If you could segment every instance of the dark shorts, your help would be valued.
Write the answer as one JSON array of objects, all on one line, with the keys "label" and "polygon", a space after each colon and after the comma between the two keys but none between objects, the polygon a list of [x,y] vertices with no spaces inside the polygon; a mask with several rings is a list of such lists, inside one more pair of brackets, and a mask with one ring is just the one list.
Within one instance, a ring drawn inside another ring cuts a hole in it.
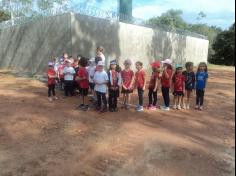
[{"label": "dark shorts", "polygon": [[176,91],[172,94],[175,96],[182,96],[180,97],[184,96],[184,95],[183,91]]},{"label": "dark shorts", "polygon": [[89,89],[80,88],[82,89],[79,91],[81,91],[81,95],[84,96],[88,96],[88,91]]},{"label": "dark shorts", "polygon": [[129,94],[133,93],[133,90],[125,90],[123,87],[121,93],[124,94]]},{"label": "dark shorts", "polygon": [[89,83],[90,89],[93,90],[94,90],[95,86],[95,84],[93,83]]},{"label": "dark shorts", "polygon": [[193,89],[192,87],[186,87],[184,88],[188,91],[191,91],[192,93]]}]

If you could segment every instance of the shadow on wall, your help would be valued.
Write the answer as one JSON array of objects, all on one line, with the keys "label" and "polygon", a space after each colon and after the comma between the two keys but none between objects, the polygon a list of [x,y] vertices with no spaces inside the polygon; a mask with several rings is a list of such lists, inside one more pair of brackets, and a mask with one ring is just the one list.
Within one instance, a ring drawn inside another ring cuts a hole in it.
[{"label": "shadow on wall", "polygon": [[106,61],[107,66],[111,59],[119,59],[119,58],[121,54],[119,43],[120,45],[119,34],[119,23],[97,18],[82,15],[76,14],[72,14],[71,24],[72,38],[72,51],[73,55],[81,54],[87,57],[91,58],[96,56],[96,50],[97,46],[103,46],[105,50]]},{"label": "shadow on wall", "polygon": [[172,59],[174,63],[184,64],[186,61],[185,57],[186,43],[186,36],[176,34],[158,30],[154,30],[154,34],[152,38],[152,42],[151,44],[147,46],[147,54],[149,58],[149,63],[153,62],[153,60],[163,60],[167,58],[171,58]]},{"label": "shadow on wall", "polygon": [[23,72],[28,72],[32,74],[38,73],[42,73],[45,69],[45,65],[47,65],[47,62],[53,58],[53,56],[57,56],[61,54],[63,50],[69,50],[71,48],[70,25],[70,14],[61,15],[52,17],[44,18],[35,22],[31,22],[26,24],[5,29],[0,32],[0,41],[1,45],[0,50],[0,68],[6,68]]}]

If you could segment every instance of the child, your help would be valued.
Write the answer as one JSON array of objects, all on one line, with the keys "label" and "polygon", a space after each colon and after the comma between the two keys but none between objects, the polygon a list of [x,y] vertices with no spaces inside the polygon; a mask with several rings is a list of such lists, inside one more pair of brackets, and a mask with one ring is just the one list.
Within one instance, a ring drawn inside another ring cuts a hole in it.
[{"label": "child", "polygon": [[[186,109],[188,109],[189,111],[190,107],[190,101],[192,94],[192,92],[195,87],[195,74],[193,70],[193,66],[194,66],[192,62],[187,62],[185,66],[186,67],[186,71],[183,72],[183,74],[185,77],[185,88],[187,96],[186,95],[187,99],[186,101],[187,103]],[[183,103],[185,103],[184,100],[183,98]]]},{"label": "child", "polygon": [[71,65],[71,61],[69,60],[64,61],[66,62],[66,65],[63,72],[64,74],[65,90],[65,95],[66,97],[70,95],[71,96],[73,96],[74,95],[73,88],[74,79],[75,71],[73,67]]},{"label": "child", "polygon": [[101,46],[99,46],[97,49],[97,57],[100,57],[105,64],[104,48]]},{"label": "child", "polygon": [[151,78],[149,85],[149,104],[148,109],[151,110],[156,110],[157,108],[157,91],[159,90],[160,82],[159,84],[160,74],[159,76],[160,72],[160,68],[161,64],[158,60],[157,62],[155,62],[151,64],[153,72]]},{"label": "child", "polygon": [[195,109],[198,109],[202,111],[203,110],[203,106],[204,100],[205,89],[207,85],[208,75],[208,71],[207,64],[203,62],[199,64],[198,70],[196,74],[196,105]]},{"label": "child", "polygon": [[161,78],[162,92],[163,97],[164,101],[164,103],[165,105],[161,107],[162,110],[169,111],[170,109],[169,107],[170,103],[170,99],[169,92],[171,84],[172,74],[173,76],[173,72],[172,65],[171,67],[172,61],[169,59],[167,59],[161,62],[165,65],[163,65],[163,73]]},{"label": "child", "polygon": [[119,93],[119,88],[121,85],[121,76],[119,72],[117,72],[117,62],[115,60],[110,62],[110,69],[108,73],[109,83],[108,82],[109,94],[109,108],[110,112],[117,112],[117,105]]},{"label": "child", "polygon": [[64,90],[64,71],[65,65],[64,60],[62,57],[60,60],[60,63],[58,67],[58,77],[60,82],[60,86],[61,90]]},{"label": "child", "polygon": [[81,90],[81,94],[83,98],[83,102],[79,107],[79,109],[87,111],[88,109],[89,111],[89,107],[87,99],[88,93],[89,88],[88,73],[86,69],[87,63],[88,65],[88,61],[87,59],[82,57],[79,62],[80,68],[77,74],[76,81],[78,81],[79,86]]},{"label": "child", "polygon": [[132,64],[131,59],[130,61],[129,59],[124,61],[124,65],[125,69],[121,72],[122,84],[122,91],[121,91],[123,95],[124,105],[124,106],[127,110],[129,109],[129,105],[131,97],[130,93],[131,95],[133,92],[133,85],[134,77],[134,73],[131,69]]},{"label": "child", "polygon": [[172,83],[173,87],[174,103],[173,109],[181,110],[181,101],[183,96],[184,98],[185,90],[185,78],[182,71],[183,71],[183,67],[181,65],[177,65],[176,67],[176,71],[174,75],[173,76],[172,80],[173,84]]},{"label": "child", "polygon": [[140,112],[143,111],[144,97],[144,93],[146,85],[146,74],[144,70],[143,69],[143,63],[141,62],[136,62],[136,67],[137,71],[135,75],[135,88],[137,88],[139,100],[139,104],[136,108],[136,111]]},{"label": "child", "polygon": [[93,80],[96,69],[96,67],[95,58],[91,58],[89,61],[89,62],[87,70],[89,75],[89,85],[91,92],[92,96],[94,93],[94,86],[95,88],[94,80]]},{"label": "child", "polygon": [[77,80],[76,79],[77,76],[79,71],[79,59],[75,58],[74,61],[73,67],[75,71],[74,80],[73,87],[74,85],[73,90],[74,88],[74,94],[77,94],[80,89],[79,88],[79,84]]},{"label": "child", "polygon": [[[103,113],[107,111],[107,101],[106,96],[107,88],[107,84],[109,80],[107,73],[104,71],[104,67],[105,65],[103,61],[99,61],[97,67],[97,71],[95,73],[94,77],[95,89],[97,97],[97,110]],[[104,105],[102,108],[102,100]]]},{"label": "child", "polygon": [[[57,75],[54,69],[54,63],[50,62],[48,64],[47,77],[48,75],[48,98],[51,103],[54,100],[52,99],[57,100],[58,98],[56,96],[55,92],[55,88]],[[53,94],[53,99],[52,97]]]}]

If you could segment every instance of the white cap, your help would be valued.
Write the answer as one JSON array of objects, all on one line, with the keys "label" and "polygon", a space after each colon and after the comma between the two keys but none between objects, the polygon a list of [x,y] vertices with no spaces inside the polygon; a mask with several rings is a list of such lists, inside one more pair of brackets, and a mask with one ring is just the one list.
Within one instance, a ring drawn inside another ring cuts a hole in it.
[{"label": "white cap", "polygon": [[163,64],[167,64],[171,65],[172,64],[172,60],[170,59],[164,59],[166,60],[162,61]]},{"label": "white cap", "polygon": [[105,66],[105,63],[103,61],[99,61],[98,64],[98,66]]},{"label": "white cap", "polygon": [[49,62],[48,65],[49,66],[54,66],[54,63],[53,62]]}]

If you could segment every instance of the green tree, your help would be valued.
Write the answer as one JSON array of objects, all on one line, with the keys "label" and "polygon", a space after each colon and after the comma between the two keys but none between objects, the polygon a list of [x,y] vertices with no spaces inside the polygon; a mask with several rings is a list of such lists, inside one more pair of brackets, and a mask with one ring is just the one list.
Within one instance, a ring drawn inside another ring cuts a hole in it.
[{"label": "green tree", "polygon": [[0,23],[4,21],[6,21],[10,19],[10,15],[4,11],[1,11],[0,9]]},{"label": "green tree", "polygon": [[161,26],[164,25],[170,28],[171,29],[179,28],[181,29],[185,29],[189,26],[188,25],[184,20],[182,17],[183,13],[181,10],[176,10],[170,9],[172,10],[169,10],[165,13],[164,13],[159,17],[152,18],[147,22],[150,23],[153,25]]},{"label": "green tree", "polygon": [[213,48],[215,52],[215,53],[210,61],[215,64],[219,64],[230,65],[235,66],[235,23],[228,29],[230,30],[226,30],[218,34],[214,43],[213,44]]}]

